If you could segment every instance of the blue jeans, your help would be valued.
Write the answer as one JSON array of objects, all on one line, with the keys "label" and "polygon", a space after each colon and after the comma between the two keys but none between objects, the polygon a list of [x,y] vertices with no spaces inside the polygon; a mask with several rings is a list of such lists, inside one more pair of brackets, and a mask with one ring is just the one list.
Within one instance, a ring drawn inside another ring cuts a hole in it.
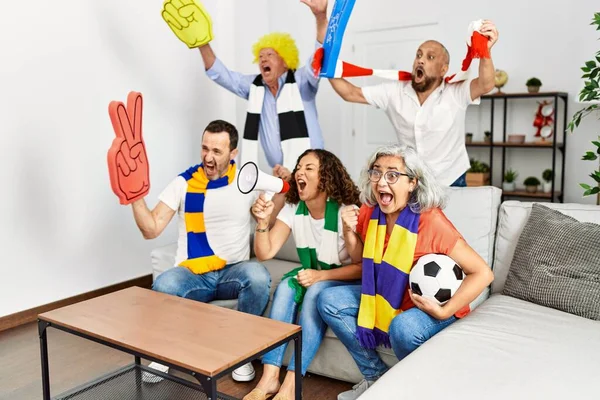
[{"label": "blue jeans", "polygon": [[271,279],[270,274],[262,264],[252,261],[245,261],[239,263],[227,265],[223,269],[202,274],[195,274],[185,267],[174,267],[160,274],[152,286],[154,290],[165,293],[202,302],[209,302],[215,300],[238,299],[238,311],[259,316],[263,314],[269,299]]},{"label": "blue jeans", "polygon": [[[298,323],[302,328],[302,357],[301,361],[302,375],[305,375],[308,367],[312,361],[323,339],[327,327],[322,319],[317,309],[317,300],[320,293],[327,288],[343,285],[348,285],[350,282],[336,281],[320,281],[308,287],[303,300]],[[286,278],[278,286],[275,292],[270,313],[270,318],[288,323],[294,323],[298,313],[298,305],[294,300],[295,291],[288,284],[290,278]],[[272,350],[264,355],[262,360],[263,364],[273,365],[279,367],[282,365],[287,343]],[[288,371],[295,371],[295,355],[293,355],[288,365]]]},{"label": "blue jeans", "polygon": [[[382,361],[376,350],[363,348],[356,337],[357,319],[360,303],[361,285],[350,285],[341,287],[331,288],[322,292],[318,300],[318,310],[324,321],[329,326],[350,352],[365,379],[375,381],[385,373],[388,369],[387,365]],[[393,319],[389,329],[390,340],[394,353],[400,361],[426,341],[456,320],[455,316],[443,321],[437,320],[415,307],[400,314]]]},{"label": "blue jeans", "polygon": [[465,187],[467,186],[466,179],[466,173],[465,173],[458,178],[457,178],[455,182],[450,185],[452,187]]}]

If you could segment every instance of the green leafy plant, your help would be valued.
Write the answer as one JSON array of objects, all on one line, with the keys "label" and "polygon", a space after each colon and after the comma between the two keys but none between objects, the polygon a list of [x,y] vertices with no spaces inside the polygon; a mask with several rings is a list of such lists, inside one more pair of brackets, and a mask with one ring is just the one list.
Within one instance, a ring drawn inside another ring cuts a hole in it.
[{"label": "green leafy plant", "polygon": [[541,183],[537,177],[530,176],[524,180],[524,185],[527,186],[537,186],[541,184]]},{"label": "green leafy plant", "polygon": [[535,77],[531,77],[533,78],[528,79],[526,83],[526,86],[542,86],[542,81]]},{"label": "green leafy plant", "polygon": [[470,159],[471,167],[468,171],[468,172],[477,173],[484,173],[489,172],[489,165],[480,161],[474,159]]},{"label": "green leafy plant", "polygon": [[[600,51],[598,51],[593,59],[585,62],[585,65],[580,69],[583,71],[584,87],[579,94],[579,101],[584,102],[600,101]],[[580,125],[581,120],[592,114],[596,114],[600,108],[600,104],[591,104],[576,112],[569,123],[567,128],[571,133]],[[579,184],[584,190],[584,196],[597,194],[597,204],[600,205],[600,163],[597,169],[589,175],[595,183],[590,184],[584,183]],[[588,151],[582,156],[582,160],[593,161],[599,160],[600,152],[600,133],[597,140],[591,142],[595,147],[592,151]],[[600,12],[596,12],[590,25],[596,25],[596,31],[600,30]]]},{"label": "green leafy plant", "polygon": [[542,176],[542,177],[545,182],[549,183],[552,181],[553,177],[553,172],[551,169],[547,169],[543,171]]},{"label": "green leafy plant", "polygon": [[518,176],[518,173],[515,171],[511,169],[506,170],[504,176],[504,181],[508,183],[511,183],[515,181]]}]

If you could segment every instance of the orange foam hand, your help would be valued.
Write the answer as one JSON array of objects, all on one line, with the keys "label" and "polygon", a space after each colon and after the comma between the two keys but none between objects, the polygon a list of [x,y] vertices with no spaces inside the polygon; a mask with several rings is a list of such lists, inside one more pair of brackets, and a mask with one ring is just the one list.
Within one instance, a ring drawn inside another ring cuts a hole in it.
[{"label": "orange foam hand", "polygon": [[111,101],[109,105],[109,114],[113,127],[116,136],[113,141],[107,156],[110,180],[112,189],[123,205],[129,204],[147,195],[150,187],[149,168],[144,142],[142,136],[142,110],[143,102],[141,93],[135,92],[130,92],[127,99],[127,107],[120,101]]}]

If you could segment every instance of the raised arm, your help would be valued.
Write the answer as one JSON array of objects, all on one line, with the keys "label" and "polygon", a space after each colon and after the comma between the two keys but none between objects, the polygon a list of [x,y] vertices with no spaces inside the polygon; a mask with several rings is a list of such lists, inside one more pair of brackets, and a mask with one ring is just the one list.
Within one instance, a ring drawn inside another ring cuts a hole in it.
[{"label": "raised arm", "polygon": [[[471,93],[471,99],[474,100],[491,91],[495,86],[495,68],[491,56],[488,58],[481,58],[479,64],[479,77],[471,81],[470,91]],[[488,46],[491,55],[491,49],[498,39],[498,32],[493,22],[485,20],[481,27],[481,32],[483,35],[488,37]]]},{"label": "raised arm", "polygon": [[161,201],[157,205],[153,210],[149,209],[144,199],[143,198],[132,203],[132,209],[136,223],[142,234],[145,239],[153,239],[159,236],[164,230],[175,214],[175,211]]},{"label": "raised arm", "polygon": [[329,80],[333,88],[339,96],[343,99],[348,102],[364,104],[369,104],[363,94],[362,88],[358,87],[354,85],[342,78],[329,79]]},{"label": "raised arm", "polygon": [[209,43],[207,45],[199,47],[199,50],[205,67],[205,71],[211,69],[215,62],[216,61],[216,57]]},{"label": "raised arm", "polygon": [[246,75],[230,70],[217,58],[210,45],[208,44],[198,47],[204,64],[206,73],[209,78],[224,88],[244,99],[248,99],[251,84],[256,75]]},{"label": "raised arm", "polygon": [[311,10],[315,17],[316,25],[317,41],[322,44],[324,40],[326,34],[328,22],[327,17],[327,10],[328,0],[301,0],[301,2],[308,6]]}]

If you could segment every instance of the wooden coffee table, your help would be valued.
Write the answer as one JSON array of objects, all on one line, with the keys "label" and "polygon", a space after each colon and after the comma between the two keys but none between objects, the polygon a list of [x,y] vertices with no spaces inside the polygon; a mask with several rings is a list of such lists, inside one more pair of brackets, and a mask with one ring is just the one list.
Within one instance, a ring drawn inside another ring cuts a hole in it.
[{"label": "wooden coffee table", "polygon": [[[122,400],[210,399],[233,399],[217,392],[217,380],[237,368],[292,339],[295,345],[295,371],[301,371],[301,327],[216,306],[173,296],[137,287],[133,287],[38,315],[42,370],[43,400],[51,400],[46,329],[52,327],[134,355],[134,363],[56,397],[60,399],[84,400],[111,398]],[[157,362],[193,376],[199,384],[151,369],[140,364],[141,358]],[[166,378],[158,383],[146,383],[141,379],[144,371]],[[296,399],[301,399],[301,373],[296,375]]]}]

